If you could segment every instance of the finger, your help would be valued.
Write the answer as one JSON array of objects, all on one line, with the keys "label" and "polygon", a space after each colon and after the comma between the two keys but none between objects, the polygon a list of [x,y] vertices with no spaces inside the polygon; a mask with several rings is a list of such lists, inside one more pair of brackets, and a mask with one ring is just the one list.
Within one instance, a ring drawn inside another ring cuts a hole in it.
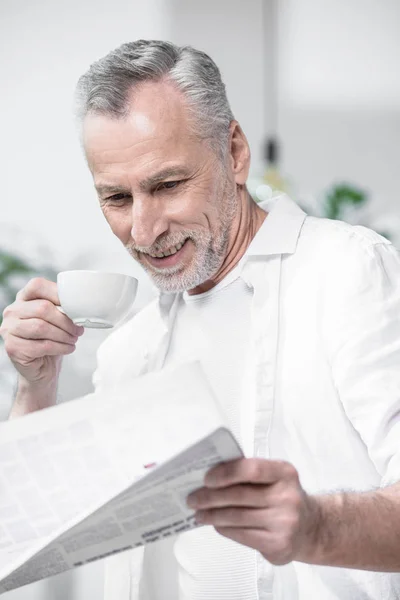
[{"label": "finger", "polygon": [[249,484],[245,485],[240,484],[223,488],[202,488],[194,492],[188,496],[187,501],[189,507],[197,509],[225,507],[231,506],[264,507],[268,505],[268,497],[269,487],[267,486]]},{"label": "finger", "polygon": [[253,528],[266,529],[268,521],[267,509],[238,508],[233,507],[221,508],[201,510],[195,513],[195,518],[198,523],[210,525],[217,527]]},{"label": "finger", "polygon": [[284,461],[271,460],[256,458],[242,458],[232,461],[222,463],[213,468],[206,474],[204,483],[206,487],[215,488],[225,487],[235,485],[241,483],[266,484],[272,484],[284,478],[297,477],[297,471],[291,464]]},{"label": "finger", "polygon": [[218,527],[214,529],[221,535],[248,547],[255,549],[264,554],[266,554],[268,547],[268,541],[269,539],[268,532],[255,528]]},{"label": "finger", "polygon": [[17,320],[9,326],[8,330],[10,334],[23,339],[32,340],[47,340],[70,344],[75,344],[80,336],[76,334],[74,335],[41,319],[35,318],[31,318],[29,319]]},{"label": "finger", "polygon": [[37,318],[47,322],[74,336],[83,334],[84,329],[83,327],[75,325],[71,319],[59,311],[53,303],[49,300],[43,298],[29,301],[17,301],[10,309],[10,314],[23,320],[26,319]]},{"label": "finger", "polygon": [[272,534],[268,531],[255,528],[217,527],[214,529],[221,535],[236,542],[258,551],[272,564],[278,566],[282,566],[293,560],[293,554],[289,545],[279,536]]},{"label": "finger", "polygon": [[35,341],[26,340],[11,335],[7,337],[6,350],[11,359],[21,364],[30,364],[33,360],[47,356],[53,356],[72,354],[76,348],[75,344],[55,342],[48,340],[33,340]]},{"label": "finger", "polygon": [[27,301],[31,300],[42,299],[50,301],[53,305],[60,305],[60,302],[57,289],[57,284],[42,277],[37,277],[30,280],[16,295],[17,300]]}]

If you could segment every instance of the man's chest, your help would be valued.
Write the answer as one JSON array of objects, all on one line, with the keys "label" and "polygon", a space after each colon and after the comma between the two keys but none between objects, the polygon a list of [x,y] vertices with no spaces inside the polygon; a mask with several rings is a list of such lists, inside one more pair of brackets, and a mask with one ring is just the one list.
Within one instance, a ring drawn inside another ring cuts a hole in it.
[{"label": "man's chest", "polygon": [[231,305],[226,298],[219,302],[217,298],[215,304],[207,303],[191,302],[186,305],[183,301],[174,321],[165,358],[164,365],[170,367],[177,366],[189,361],[199,361],[219,403],[227,418],[228,424],[240,436],[241,409],[245,391],[251,341],[251,299],[244,295]]}]

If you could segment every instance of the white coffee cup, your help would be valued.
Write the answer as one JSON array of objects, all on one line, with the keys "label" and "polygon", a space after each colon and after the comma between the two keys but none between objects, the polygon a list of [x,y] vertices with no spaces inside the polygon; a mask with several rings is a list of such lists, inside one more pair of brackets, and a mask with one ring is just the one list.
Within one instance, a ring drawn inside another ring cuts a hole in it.
[{"label": "white coffee cup", "polygon": [[108,273],[97,271],[83,270],[61,271],[57,276],[57,288],[61,306],[59,310],[68,316],[75,324],[90,328],[111,328],[128,315],[136,297],[138,282],[134,277],[118,273]]}]

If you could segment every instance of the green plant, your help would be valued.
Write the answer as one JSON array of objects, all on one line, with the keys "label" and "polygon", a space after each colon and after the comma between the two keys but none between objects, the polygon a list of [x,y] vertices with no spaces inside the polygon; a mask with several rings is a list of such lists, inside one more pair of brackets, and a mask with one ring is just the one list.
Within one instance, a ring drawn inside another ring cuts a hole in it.
[{"label": "green plant", "polygon": [[323,203],[324,215],[326,218],[333,219],[340,219],[344,210],[349,207],[354,208],[354,207],[361,208],[368,200],[367,194],[363,191],[347,184],[337,184],[332,186],[332,188],[328,190],[326,197]]},{"label": "green plant", "polygon": [[27,282],[31,278],[40,275],[52,280],[56,278],[56,273],[52,268],[47,266],[40,268],[33,265],[12,253],[0,249],[0,290],[1,294],[0,299],[0,326],[4,317],[2,315],[6,306],[14,302],[17,293],[21,287],[21,283]]},{"label": "green plant", "polygon": [[[349,210],[358,210],[365,207],[369,200],[367,192],[351,184],[342,183],[338,184],[334,184],[326,193],[325,197],[322,201],[322,216],[327,218],[346,221]],[[389,232],[385,231],[377,231],[389,240],[391,236]],[[357,224],[363,224],[361,221]]]}]

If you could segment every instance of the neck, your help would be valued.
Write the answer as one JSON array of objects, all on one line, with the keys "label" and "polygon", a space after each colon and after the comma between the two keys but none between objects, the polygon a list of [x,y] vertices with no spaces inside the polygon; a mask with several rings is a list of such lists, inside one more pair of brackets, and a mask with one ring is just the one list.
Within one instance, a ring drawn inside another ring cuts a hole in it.
[{"label": "neck", "polygon": [[222,265],[216,274],[209,280],[196,287],[189,291],[189,295],[196,295],[210,290],[226,277],[236,266],[244,255],[251,242],[260,228],[267,215],[265,211],[259,207],[250,196],[245,187],[239,191],[240,195],[238,210],[232,225],[231,232],[229,237],[228,250]]}]

